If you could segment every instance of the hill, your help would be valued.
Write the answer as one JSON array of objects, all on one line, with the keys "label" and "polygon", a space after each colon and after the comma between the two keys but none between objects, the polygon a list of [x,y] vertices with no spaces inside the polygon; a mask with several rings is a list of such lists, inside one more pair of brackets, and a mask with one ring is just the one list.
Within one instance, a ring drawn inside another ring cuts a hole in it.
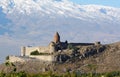
[{"label": "hill", "polygon": [[[1,64],[0,67],[1,68],[0,71],[6,72],[10,72],[14,70],[15,67],[16,71],[16,72],[23,71],[27,72],[28,73],[37,73],[41,72],[52,71],[58,73],[64,73],[68,71],[71,72],[75,71],[76,72],[86,73],[89,72],[95,72],[100,73],[116,71],[120,71],[120,42],[118,42],[116,43],[103,45],[93,46],[94,45],[86,46],[79,46],[75,48],[78,48],[77,52],[75,52],[74,56],[73,56],[69,59],[65,61],[59,61],[55,63],[39,62],[34,62],[18,63],[13,63],[9,65],[11,66],[6,66],[6,64]],[[70,56],[71,51],[70,49],[66,51],[70,53],[60,53],[68,56]],[[84,57],[82,54],[84,51]]]}]

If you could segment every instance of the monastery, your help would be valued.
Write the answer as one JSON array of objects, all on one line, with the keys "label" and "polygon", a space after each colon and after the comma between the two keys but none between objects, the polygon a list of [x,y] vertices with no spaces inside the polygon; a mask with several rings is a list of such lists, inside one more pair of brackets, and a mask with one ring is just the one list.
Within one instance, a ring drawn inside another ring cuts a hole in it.
[{"label": "monastery", "polygon": [[50,42],[48,46],[42,47],[41,46],[35,47],[21,47],[21,56],[9,56],[9,61],[12,62],[19,62],[34,61],[42,61],[49,62],[53,62],[57,61],[57,58],[55,54],[56,53],[61,51],[61,52],[69,47],[67,46],[69,45],[76,46],[80,46],[93,45],[100,44],[100,42],[92,43],[68,43],[68,41],[62,42],[61,42],[59,33],[57,31],[54,36],[54,40]]}]

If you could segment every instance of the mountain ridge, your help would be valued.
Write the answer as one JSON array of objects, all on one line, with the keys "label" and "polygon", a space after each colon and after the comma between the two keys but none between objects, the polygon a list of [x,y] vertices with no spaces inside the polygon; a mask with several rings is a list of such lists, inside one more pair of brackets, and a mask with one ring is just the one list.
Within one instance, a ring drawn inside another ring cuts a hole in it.
[{"label": "mountain ridge", "polygon": [[83,15],[79,15],[82,13],[83,14],[87,12],[93,13],[94,12],[99,14],[104,15],[104,14],[110,16],[108,15],[112,16],[113,14],[113,17],[118,17],[119,19],[120,8],[115,8],[106,6],[94,5],[81,5],[75,4],[66,0],[61,1],[57,2],[59,1],[50,0],[46,0],[42,1],[38,0],[34,1],[36,0],[29,0],[23,1],[25,0],[20,0],[19,2],[16,0],[10,0],[7,2],[6,3],[4,2],[5,0],[2,2],[0,2],[2,4],[0,4],[5,12],[8,13],[6,12],[10,13],[13,13],[17,11],[19,13],[28,14],[28,15],[37,11],[37,12],[42,13],[42,12],[49,15],[49,14],[53,13],[60,14],[66,14],[66,15],[70,13],[74,13],[71,15],[75,14],[79,14],[76,17],[78,16],[79,17]]},{"label": "mountain ridge", "polygon": [[34,46],[45,45],[49,43],[52,39],[51,39],[53,34],[57,31],[63,36],[61,40],[68,40],[68,42],[91,42],[100,41],[105,44],[119,41],[120,37],[119,32],[120,34],[120,8],[116,8],[107,6],[97,5],[81,5],[73,3],[67,0],[56,0],[58,1],[52,0],[5,0],[1,0],[0,3],[0,10],[2,7],[1,13],[3,13],[3,19],[7,20],[6,24],[0,23],[0,27],[4,30],[0,36],[0,44],[1,48],[0,51],[7,51],[5,52],[1,52],[1,54],[4,54],[4,57],[10,54],[16,54],[20,53],[18,51],[21,46],[26,46],[30,45]]}]

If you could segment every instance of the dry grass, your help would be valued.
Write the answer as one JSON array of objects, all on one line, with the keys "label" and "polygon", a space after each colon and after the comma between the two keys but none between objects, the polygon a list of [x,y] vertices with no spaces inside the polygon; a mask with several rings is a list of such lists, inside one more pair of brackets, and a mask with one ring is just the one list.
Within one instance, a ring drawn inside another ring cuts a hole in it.
[{"label": "dry grass", "polygon": [[[104,45],[105,49],[101,52],[98,53],[91,56],[85,57],[86,58],[79,59],[79,57],[76,57],[71,60],[68,61],[64,63],[56,63],[50,64],[52,63],[38,62],[34,62],[18,63],[13,63],[16,65],[17,71],[15,72],[25,71],[27,73],[37,73],[42,72],[53,71],[55,73],[65,73],[69,71],[70,72],[79,71],[83,73],[85,72],[87,73],[92,71],[93,72],[100,73],[109,72],[116,71],[120,71],[120,43],[113,43],[115,44]],[[0,71],[6,72],[10,72],[11,69],[12,71],[12,67],[7,67],[5,66],[7,65],[3,64],[1,65],[0,66]],[[80,49],[84,49],[84,50],[89,49],[91,50],[98,49],[103,46],[92,46],[84,47],[82,48],[80,45]]]}]

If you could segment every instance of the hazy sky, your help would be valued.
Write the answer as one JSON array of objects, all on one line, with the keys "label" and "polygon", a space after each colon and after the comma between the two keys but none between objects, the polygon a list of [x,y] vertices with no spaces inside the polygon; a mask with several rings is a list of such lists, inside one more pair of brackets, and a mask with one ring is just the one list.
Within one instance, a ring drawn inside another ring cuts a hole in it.
[{"label": "hazy sky", "polygon": [[70,0],[73,2],[80,4],[93,4],[102,5],[115,7],[119,7],[120,9],[120,0]]}]

